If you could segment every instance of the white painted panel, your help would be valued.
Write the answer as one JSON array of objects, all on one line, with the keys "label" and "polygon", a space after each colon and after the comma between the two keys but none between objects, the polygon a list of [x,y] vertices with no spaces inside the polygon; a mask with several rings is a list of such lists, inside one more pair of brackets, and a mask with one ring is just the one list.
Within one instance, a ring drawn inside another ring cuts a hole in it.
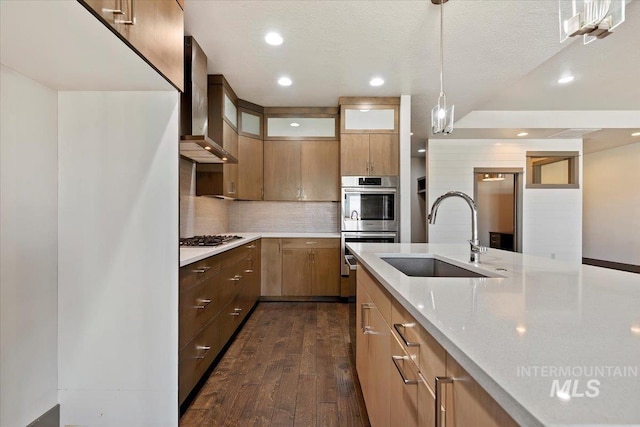
[{"label": "white painted panel", "polygon": [[583,229],[584,233],[583,250],[584,257],[637,265],[640,265],[640,191],[638,187],[640,180],[640,143],[628,145],[585,155],[584,160],[584,220]]},{"label": "white painted panel", "polygon": [[[435,139],[429,141],[429,202],[427,207],[429,211],[436,198],[448,191],[457,190],[473,196],[473,168],[478,167],[526,167],[526,151],[578,151],[582,154],[582,140],[473,140]],[[523,189],[523,253],[574,261],[581,260],[582,242],[582,188],[576,189]],[[451,199],[446,201],[440,206],[436,224],[429,225],[429,241],[433,243],[448,243],[465,242],[471,238],[471,216],[469,207],[461,200]]]},{"label": "white painted panel", "polygon": [[0,426],[24,426],[57,404],[57,239],[57,92],[3,66],[0,71],[0,163],[0,231],[0,372]]},{"label": "white painted panel", "polygon": [[[291,117],[285,118],[269,117],[267,120],[267,136],[272,137],[336,137],[335,126],[335,118],[311,118]],[[300,126],[290,126],[296,123]]]},{"label": "white painted panel", "polygon": [[411,197],[416,195],[411,193],[411,95],[401,95],[400,116],[399,149],[400,197],[399,201],[400,215],[399,234],[400,242],[411,242],[411,230],[412,226],[411,205]]},{"label": "white painted panel", "polygon": [[395,109],[345,109],[345,120],[344,124],[346,130],[393,130],[395,126]]},{"label": "white painted panel", "polygon": [[59,98],[59,379],[62,425],[124,426],[177,425],[178,285],[178,94],[158,92],[60,92]]}]

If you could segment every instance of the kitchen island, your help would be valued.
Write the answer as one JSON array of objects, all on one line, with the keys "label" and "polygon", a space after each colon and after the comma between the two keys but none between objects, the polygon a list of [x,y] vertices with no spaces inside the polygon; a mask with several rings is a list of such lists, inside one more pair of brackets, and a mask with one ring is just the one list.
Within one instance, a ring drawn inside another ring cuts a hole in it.
[{"label": "kitchen island", "polygon": [[[391,298],[401,305],[444,349],[516,423],[527,426],[628,425],[640,425],[640,275],[492,249],[481,256],[481,264],[474,266],[469,263],[469,246],[465,244],[372,244],[347,244],[358,262]],[[380,258],[401,256],[421,258],[428,255],[491,277],[467,278],[435,277],[409,277]],[[358,271],[358,280],[366,273]]]}]

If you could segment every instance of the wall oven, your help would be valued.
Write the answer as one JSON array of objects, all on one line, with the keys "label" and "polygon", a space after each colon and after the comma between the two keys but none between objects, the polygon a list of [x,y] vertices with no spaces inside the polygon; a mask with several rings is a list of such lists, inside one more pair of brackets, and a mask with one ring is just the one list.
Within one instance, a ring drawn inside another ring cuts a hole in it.
[{"label": "wall oven", "polygon": [[341,226],[342,231],[385,231],[398,232],[398,202],[397,197],[398,177],[366,177],[344,176],[342,180],[342,217]]},{"label": "wall oven", "polygon": [[342,259],[341,274],[344,276],[349,276],[350,272],[350,264],[354,264],[355,260],[352,260],[353,256],[346,247],[346,243],[398,243],[397,232],[341,232],[341,261]]}]

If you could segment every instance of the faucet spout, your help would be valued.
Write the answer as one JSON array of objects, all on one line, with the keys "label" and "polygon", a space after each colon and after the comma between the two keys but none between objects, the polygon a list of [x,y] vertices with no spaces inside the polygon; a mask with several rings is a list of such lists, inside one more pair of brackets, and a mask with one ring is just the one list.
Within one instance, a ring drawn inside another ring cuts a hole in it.
[{"label": "faucet spout", "polygon": [[478,236],[478,217],[477,206],[471,197],[464,193],[459,191],[450,191],[436,199],[431,208],[431,212],[428,216],[428,222],[435,225],[437,212],[440,205],[445,199],[452,197],[459,197],[466,201],[471,210],[472,216],[471,232],[472,232],[471,240],[467,241],[470,243],[470,261],[474,263],[480,263],[480,254],[486,252],[488,248],[480,246]]}]

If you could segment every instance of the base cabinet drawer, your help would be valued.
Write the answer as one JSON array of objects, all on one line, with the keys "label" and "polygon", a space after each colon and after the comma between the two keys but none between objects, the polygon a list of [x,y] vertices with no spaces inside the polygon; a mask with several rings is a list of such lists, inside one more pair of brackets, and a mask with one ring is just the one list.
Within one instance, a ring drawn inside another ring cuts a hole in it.
[{"label": "base cabinet drawer", "polygon": [[214,319],[202,329],[200,333],[193,338],[179,353],[179,402],[183,402],[191,390],[199,380],[214,359],[218,352],[220,340],[217,325]]}]

